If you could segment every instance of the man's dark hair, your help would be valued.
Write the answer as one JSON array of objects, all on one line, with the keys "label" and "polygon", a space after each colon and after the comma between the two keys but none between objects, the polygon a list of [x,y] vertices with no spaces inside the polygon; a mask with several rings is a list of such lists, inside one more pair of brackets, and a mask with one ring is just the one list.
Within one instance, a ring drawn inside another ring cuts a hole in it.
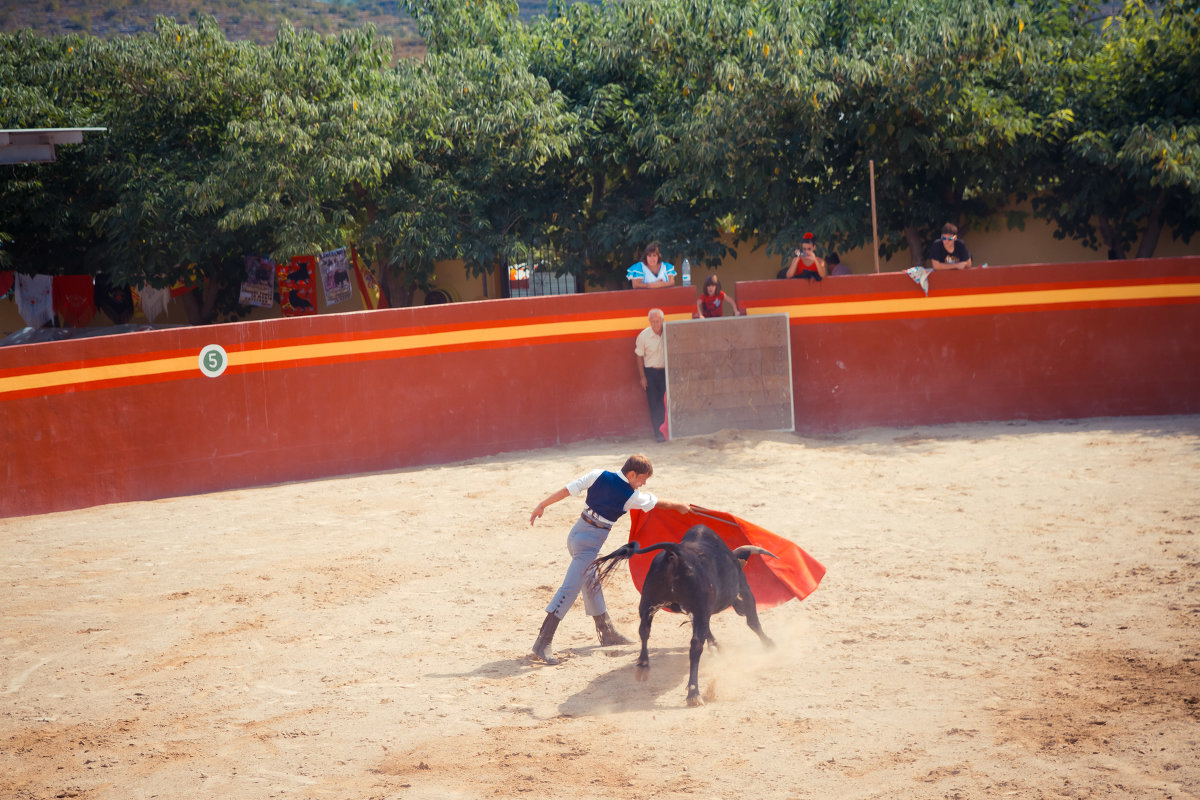
[{"label": "man's dark hair", "polygon": [[636,454],[629,457],[622,468],[622,475],[627,475],[631,470],[637,474],[642,475],[652,476],[653,470],[650,460],[644,455],[640,454]]}]

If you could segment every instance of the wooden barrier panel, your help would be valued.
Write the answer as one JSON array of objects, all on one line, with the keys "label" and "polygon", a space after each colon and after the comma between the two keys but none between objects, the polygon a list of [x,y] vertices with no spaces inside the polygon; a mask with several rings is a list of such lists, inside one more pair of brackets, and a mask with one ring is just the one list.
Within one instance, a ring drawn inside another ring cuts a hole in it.
[{"label": "wooden barrier panel", "polygon": [[752,317],[730,317],[669,322],[664,327],[667,363],[668,424],[671,438],[712,433],[724,429],[763,430],[794,430],[788,317],[782,313]]}]

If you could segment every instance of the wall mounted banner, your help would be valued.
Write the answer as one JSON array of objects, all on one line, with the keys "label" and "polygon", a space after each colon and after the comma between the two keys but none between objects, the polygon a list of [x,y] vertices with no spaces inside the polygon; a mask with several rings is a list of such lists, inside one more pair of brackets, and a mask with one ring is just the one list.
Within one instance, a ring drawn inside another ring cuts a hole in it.
[{"label": "wall mounted banner", "polygon": [[388,307],[388,302],[374,273],[370,268],[364,269],[359,262],[356,249],[351,247],[350,254],[360,295],[362,299],[364,310],[373,310]]},{"label": "wall mounted banner", "polygon": [[59,315],[66,327],[86,327],[96,314],[94,281],[91,275],[63,275],[53,277],[52,292],[55,313]]},{"label": "wall mounted banner", "polygon": [[351,298],[353,291],[350,280],[350,270],[347,252],[344,247],[339,249],[322,253],[319,258],[319,264],[326,301],[326,305],[335,305],[346,301]]},{"label": "wall mounted banner", "polygon": [[274,306],[275,298],[275,267],[269,260],[256,256],[245,256],[246,277],[241,285],[239,301],[242,305],[270,308]]},{"label": "wall mounted banner", "polygon": [[313,315],[317,313],[316,289],[315,284],[316,258],[310,256],[297,256],[292,258],[290,264],[277,264],[277,279],[278,291],[282,312],[286,317]]}]

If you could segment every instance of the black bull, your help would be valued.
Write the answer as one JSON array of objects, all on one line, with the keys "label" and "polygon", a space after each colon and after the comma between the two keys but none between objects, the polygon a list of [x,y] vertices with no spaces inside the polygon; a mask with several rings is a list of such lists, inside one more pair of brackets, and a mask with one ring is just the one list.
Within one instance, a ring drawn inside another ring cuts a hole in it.
[{"label": "black bull", "polygon": [[593,580],[604,583],[619,563],[639,554],[660,551],[653,559],[642,587],[639,607],[641,648],[635,676],[640,682],[648,679],[649,661],[647,645],[653,616],[660,608],[690,614],[692,623],[692,636],[690,644],[690,672],[687,690],[688,706],[702,705],[698,684],[698,665],[705,641],[717,646],[710,629],[710,617],[731,606],[769,648],[774,644],[763,632],[757,616],[756,602],[743,571],[746,560],[753,554],[776,556],[763,548],[749,545],[732,550],[708,526],[696,525],[688,530],[680,543],[662,542],[643,548],[633,541],[594,561],[590,568]]}]

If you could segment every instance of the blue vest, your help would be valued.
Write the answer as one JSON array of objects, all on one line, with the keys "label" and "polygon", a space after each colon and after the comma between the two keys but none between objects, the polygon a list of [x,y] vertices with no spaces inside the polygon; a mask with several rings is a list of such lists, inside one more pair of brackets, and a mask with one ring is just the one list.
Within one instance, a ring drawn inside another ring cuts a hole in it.
[{"label": "blue vest", "polygon": [[634,493],[633,487],[620,475],[611,471],[604,471],[588,489],[586,495],[586,504],[591,510],[610,521],[614,522],[625,513],[625,504]]}]

